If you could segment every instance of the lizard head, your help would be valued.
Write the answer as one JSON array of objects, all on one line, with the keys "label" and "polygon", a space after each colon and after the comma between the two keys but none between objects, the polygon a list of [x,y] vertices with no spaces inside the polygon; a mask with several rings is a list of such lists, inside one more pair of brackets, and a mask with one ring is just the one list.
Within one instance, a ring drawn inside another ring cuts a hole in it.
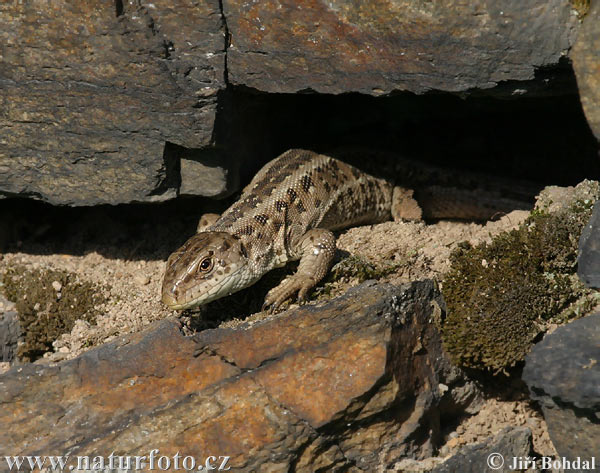
[{"label": "lizard head", "polygon": [[237,237],[225,232],[211,232],[198,233],[187,240],[185,244],[171,255],[168,259],[162,287],[162,302],[172,309],[181,310],[196,307],[231,294],[249,285],[251,277],[245,277],[248,269],[248,256],[242,243]]}]

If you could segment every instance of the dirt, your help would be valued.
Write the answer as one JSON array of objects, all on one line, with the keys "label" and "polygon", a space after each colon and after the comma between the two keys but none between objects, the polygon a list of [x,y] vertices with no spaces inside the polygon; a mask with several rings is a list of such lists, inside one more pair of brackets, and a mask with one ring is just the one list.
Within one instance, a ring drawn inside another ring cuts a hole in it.
[{"label": "dirt", "polygon": [[[0,256],[0,274],[18,266],[33,271],[50,270],[76,274],[78,280],[101,288],[104,302],[96,306],[95,323],[78,319],[70,330],[52,343],[52,349],[37,362],[51,363],[74,358],[84,351],[124,334],[142,330],[155,320],[182,315],[165,308],[160,301],[160,286],[167,256],[192,233],[200,211],[173,214],[172,207],[163,206],[149,222],[145,209],[117,208],[83,209],[54,211],[48,207],[25,204],[25,211],[16,211],[4,202],[4,213],[13,216],[11,229],[5,230],[5,251]],[[398,283],[427,278],[439,278],[449,267],[448,256],[458,243],[466,240],[473,244],[489,239],[496,233],[514,228],[529,214],[523,211],[514,211],[497,221],[484,224],[447,221],[431,223],[392,222],[349,229],[340,233],[338,238],[339,260],[349,255],[361,257],[379,270],[393,266],[393,271],[382,271],[381,280]],[[464,444],[481,441],[507,426],[527,425],[533,430],[535,452],[544,455],[555,454],[542,417],[526,400],[501,400],[490,396],[478,413],[466,419],[446,433],[446,441],[434,463],[449,456]],[[351,276],[328,284],[326,294],[322,287],[316,291],[316,298],[334,297],[360,282],[360,278]],[[195,313],[187,313],[182,316],[190,331],[199,326]],[[214,322],[223,326],[237,325],[239,318]],[[268,316],[262,312],[250,316],[247,320],[256,321]],[[8,369],[8,363],[1,363],[0,372]],[[0,311],[12,308],[9,304],[0,307]]]}]

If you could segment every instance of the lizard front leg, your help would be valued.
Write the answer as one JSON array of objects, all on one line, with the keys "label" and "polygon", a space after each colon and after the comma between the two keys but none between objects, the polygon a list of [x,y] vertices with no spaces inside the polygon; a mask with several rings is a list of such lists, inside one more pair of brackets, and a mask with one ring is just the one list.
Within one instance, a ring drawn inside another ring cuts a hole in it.
[{"label": "lizard front leg", "polygon": [[327,273],[333,260],[336,247],[335,238],[332,232],[326,229],[316,228],[308,231],[297,243],[292,256],[298,255],[300,262],[297,272],[292,276],[284,280],[276,287],[270,290],[265,298],[263,309],[269,307],[274,310],[298,292],[298,302],[304,301],[309,290],[315,286]]}]

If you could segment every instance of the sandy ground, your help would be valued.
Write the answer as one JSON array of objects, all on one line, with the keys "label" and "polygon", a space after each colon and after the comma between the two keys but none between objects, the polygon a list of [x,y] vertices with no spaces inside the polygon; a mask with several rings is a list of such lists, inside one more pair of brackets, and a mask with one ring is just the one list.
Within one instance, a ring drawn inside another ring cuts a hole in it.
[{"label": "sandy ground", "polygon": [[[54,342],[54,352],[47,353],[41,362],[54,362],[75,357],[85,350],[127,333],[140,331],[153,321],[178,314],[168,310],[161,304],[159,295],[166,257],[192,233],[197,216],[189,216],[184,223],[160,226],[158,222],[148,222],[139,226],[135,216],[115,216],[116,210],[65,211],[64,215],[47,217],[53,222],[47,224],[43,207],[33,229],[16,227],[11,235],[16,238],[0,257],[0,273],[17,264],[32,268],[57,268],[77,274],[80,279],[98,284],[108,301],[98,308],[101,314],[94,326],[79,320],[71,331]],[[427,278],[439,278],[449,267],[448,257],[457,243],[466,240],[474,244],[490,239],[496,233],[516,227],[526,216],[528,212],[514,211],[497,221],[484,224],[444,221],[430,224],[403,222],[392,222],[350,229],[339,234],[338,246],[341,251],[362,257],[377,266],[395,264],[395,271],[382,279],[394,283]],[[541,455],[555,454],[543,420],[526,399],[497,399],[490,397],[477,413],[446,430],[446,443],[439,453],[446,458],[466,443],[479,442],[507,426],[528,426],[533,430],[535,451]],[[340,294],[358,282],[351,279],[334,284],[330,296]],[[194,320],[195,314],[184,314],[184,320]],[[254,314],[251,319],[262,319],[266,314]],[[223,325],[235,325],[235,321],[228,320]],[[58,224],[65,231],[56,233]]]}]

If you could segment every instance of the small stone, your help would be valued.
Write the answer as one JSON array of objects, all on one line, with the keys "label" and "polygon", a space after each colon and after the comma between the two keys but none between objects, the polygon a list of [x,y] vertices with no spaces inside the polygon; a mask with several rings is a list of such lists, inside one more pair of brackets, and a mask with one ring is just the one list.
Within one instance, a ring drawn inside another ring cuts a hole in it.
[{"label": "small stone", "polygon": [[140,272],[139,272],[134,275],[134,282],[138,285],[146,285],[150,283],[150,278],[147,274]]},{"label": "small stone", "polygon": [[62,288],[62,284],[58,281],[53,281],[52,283],[52,287],[53,287],[55,291],[59,292]]},{"label": "small stone", "polygon": [[59,348],[58,352],[63,353],[69,353],[70,351],[69,347],[63,346]]}]

